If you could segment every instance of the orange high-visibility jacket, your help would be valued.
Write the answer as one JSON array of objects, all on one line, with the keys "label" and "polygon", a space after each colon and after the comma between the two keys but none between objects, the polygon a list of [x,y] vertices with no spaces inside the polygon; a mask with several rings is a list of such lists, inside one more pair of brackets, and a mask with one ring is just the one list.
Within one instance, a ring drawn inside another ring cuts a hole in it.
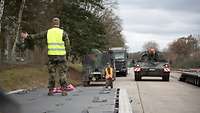
[{"label": "orange high-visibility jacket", "polygon": [[[106,79],[114,77],[113,76],[113,68],[111,67],[107,67],[105,70],[106,78]],[[111,73],[108,72],[109,70],[108,68],[110,68],[110,72]]]}]

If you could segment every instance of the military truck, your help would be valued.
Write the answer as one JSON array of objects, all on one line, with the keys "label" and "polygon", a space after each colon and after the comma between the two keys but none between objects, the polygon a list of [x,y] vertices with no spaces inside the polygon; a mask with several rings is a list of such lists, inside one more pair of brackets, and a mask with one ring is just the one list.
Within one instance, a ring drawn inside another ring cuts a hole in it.
[{"label": "military truck", "polygon": [[[91,82],[104,82],[105,80],[105,68],[107,65],[107,64],[111,62],[111,59],[109,54],[107,53],[109,52],[102,52],[97,49],[92,49],[90,53],[84,56],[82,64],[83,64],[83,85],[85,86],[89,86]],[[114,80],[115,78],[115,74],[113,79]]]},{"label": "military truck", "polygon": [[114,47],[109,49],[109,53],[111,57],[111,63],[113,67],[114,67],[116,71],[116,75],[120,75],[125,76],[127,75],[127,69],[128,71],[127,67],[128,55],[126,48],[122,47]]},{"label": "military truck", "polygon": [[169,81],[170,73],[170,69],[169,64],[163,57],[162,53],[158,51],[155,51],[153,56],[149,55],[148,51],[144,51],[146,52],[142,52],[141,57],[142,58],[138,60],[135,65],[134,69],[135,77],[135,81],[139,81],[143,78],[141,77],[162,77],[162,80],[165,81]]}]

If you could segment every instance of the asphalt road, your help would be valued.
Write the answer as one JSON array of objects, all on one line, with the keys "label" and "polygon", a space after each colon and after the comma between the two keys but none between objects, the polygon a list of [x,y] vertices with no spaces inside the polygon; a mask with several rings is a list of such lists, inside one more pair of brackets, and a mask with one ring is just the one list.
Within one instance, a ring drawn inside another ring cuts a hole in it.
[{"label": "asphalt road", "polygon": [[129,75],[126,77],[121,77],[117,78],[114,84],[114,87],[124,88],[127,89],[129,97],[132,102],[131,104],[133,112],[134,113],[200,113],[200,88],[189,84],[178,81],[178,79],[180,75],[179,73],[173,72],[171,74],[170,82],[165,82],[161,81],[161,78],[147,78],[146,77],[144,81],[134,81],[134,75],[133,71],[129,71]]},{"label": "asphalt road", "polygon": [[[51,97],[47,96],[47,89],[38,89],[28,92],[18,94],[10,95],[21,105],[22,113],[89,113],[113,113],[114,107],[114,100],[116,92],[116,88],[124,89],[127,91],[129,100],[130,100],[133,113],[200,113],[200,88],[196,86],[182,82],[178,81],[180,74],[175,72],[171,73],[171,77],[169,82],[165,82],[161,81],[161,78],[146,78],[145,80],[136,82],[134,79],[134,75],[133,71],[129,71],[128,77],[117,77],[114,83],[114,89],[109,92],[102,90],[104,89],[102,85],[94,85],[91,87],[79,87],[74,91],[69,93],[69,95],[65,97],[58,95]],[[122,97],[123,101],[126,98]]]}]

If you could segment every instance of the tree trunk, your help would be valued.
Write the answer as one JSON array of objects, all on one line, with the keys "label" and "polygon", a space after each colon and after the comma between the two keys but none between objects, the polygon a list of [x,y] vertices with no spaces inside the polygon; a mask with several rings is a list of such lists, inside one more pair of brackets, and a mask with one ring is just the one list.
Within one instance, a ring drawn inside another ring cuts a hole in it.
[{"label": "tree trunk", "polygon": [[16,35],[12,50],[12,55],[11,56],[13,61],[17,60],[15,59],[16,55],[16,43],[19,37],[19,32],[22,18],[23,10],[24,10],[25,2],[27,0],[22,0],[19,12],[18,17],[17,26]]},{"label": "tree trunk", "polygon": [[[1,0],[0,3],[0,36],[1,40],[0,38],[0,44],[2,44],[2,40],[1,29],[1,19],[3,15],[4,7],[4,0]],[[2,62],[3,52],[2,45],[0,45],[0,64]]]},{"label": "tree trunk", "polygon": [[1,32],[1,19],[3,15],[4,7],[4,0],[1,0],[0,3],[0,34]]}]

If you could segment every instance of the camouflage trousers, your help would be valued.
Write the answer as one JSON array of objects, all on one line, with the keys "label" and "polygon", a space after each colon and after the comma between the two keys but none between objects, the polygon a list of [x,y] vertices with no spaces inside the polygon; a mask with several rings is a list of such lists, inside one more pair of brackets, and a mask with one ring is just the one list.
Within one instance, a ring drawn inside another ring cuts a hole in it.
[{"label": "camouflage trousers", "polygon": [[106,87],[107,89],[110,85],[111,88],[113,88],[113,83],[112,78],[110,79],[106,79]]},{"label": "camouflage trousers", "polygon": [[59,76],[57,77],[59,77],[59,82],[61,87],[67,84],[66,79],[67,69],[67,65],[65,61],[60,62],[50,61],[49,61],[48,65],[49,79],[48,88],[54,88],[55,86],[56,81],[55,83],[55,77]]}]

